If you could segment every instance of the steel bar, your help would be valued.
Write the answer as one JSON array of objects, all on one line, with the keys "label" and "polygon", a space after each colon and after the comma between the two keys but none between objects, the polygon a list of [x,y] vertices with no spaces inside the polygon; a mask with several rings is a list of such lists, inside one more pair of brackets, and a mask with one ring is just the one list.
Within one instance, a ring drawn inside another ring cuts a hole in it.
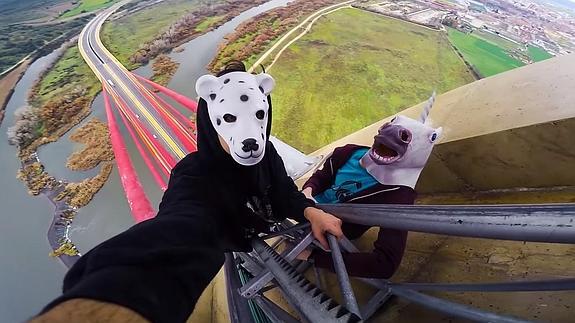
[{"label": "steel bar", "polygon": [[[240,288],[240,293],[242,297],[250,298],[254,296],[258,291],[266,285],[273,279],[273,275],[267,270],[265,270],[253,278],[246,284]],[[285,255],[286,261],[292,261],[300,253],[306,248],[307,248],[314,238],[310,232]]]},{"label": "steel bar", "polygon": [[298,320],[285,311],[270,300],[267,297],[259,295],[253,298],[255,302],[274,323],[298,323]]},{"label": "steel bar", "polygon": [[310,227],[310,222],[305,222],[307,223],[298,224],[291,227],[287,229],[277,232],[271,233],[261,237],[261,239],[267,240],[268,239],[275,237],[284,235],[288,233],[291,233],[295,231],[304,230]]},{"label": "steel bar", "polygon": [[263,269],[263,265],[256,258],[252,256],[247,253],[237,253],[238,256],[242,259],[244,263],[241,265],[254,276],[260,273]]},{"label": "steel bar", "polygon": [[287,300],[302,317],[306,321],[315,323],[344,322],[359,322],[362,320],[358,316],[350,312],[344,307],[338,304],[307,280],[303,275],[299,273],[283,258],[264,242],[258,239],[252,240],[252,246],[273,276]]},{"label": "steel bar", "polygon": [[461,206],[447,205],[440,206],[410,205],[384,205],[344,204],[320,204],[316,206],[335,215],[346,222],[404,230],[460,236],[523,241],[562,243],[575,243],[575,204],[502,205]]},{"label": "steel bar", "polygon": [[399,287],[395,287],[390,290],[393,294],[433,310],[441,312],[458,317],[479,322],[523,323],[527,321],[507,316],[504,316],[474,308],[464,305],[449,301],[424,294],[411,290]]},{"label": "steel bar", "polygon": [[370,299],[365,306],[361,309],[362,318],[366,321],[392,296],[391,290],[387,289],[385,290],[380,290],[373,296]]},{"label": "steel bar", "polygon": [[336,237],[330,234],[327,234],[327,237],[331,252],[332,259],[340,288],[341,293],[343,298],[345,307],[350,311],[360,317],[361,317],[361,313],[351,285],[345,264],[339,246],[338,242]]},{"label": "steel bar", "polygon": [[345,251],[350,253],[355,252],[359,252],[359,250],[349,239],[344,236],[339,241],[339,242],[341,246]]},{"label": "steel bar", "polygon": [[559,279],[549,280],[527,281],[504,282],[494,283],[390,283],[388,287],[399,287],[412,290],[425,291],[451,291],[504,292],[516,292],[539,291],[550,291],[575,290],[575,279],[569,278],[571,279]]},{"label": "steel bar", "polygon": [[235,323],[254,323],[248,303],[248,300],[238,294],[238,290],[242,285],[240,280],[235,262],[234,257],[231,253],[226,253],[225,258],[224,271],[227,289],[228,308],[230,315],[230,322]]}]

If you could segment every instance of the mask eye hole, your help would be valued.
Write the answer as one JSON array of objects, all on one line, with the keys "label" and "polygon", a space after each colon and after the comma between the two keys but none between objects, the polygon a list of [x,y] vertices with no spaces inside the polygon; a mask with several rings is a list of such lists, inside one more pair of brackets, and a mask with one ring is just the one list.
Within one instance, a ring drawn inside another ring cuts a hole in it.
[{"label": "mask eye hole", "polygon": [[229,114],[225,114],[223,117],[224,121],[226,121],[228,123],[232,123],[236,121],[237,117],[233,115]]},{"label": "mask eye hole", "polygon": [[265,114],[264,110],[258,110],[256,113],[256,118],[260,120],[263,120],[265,116]]},{"label": "mask eye hole", "polygon": [[431,142],[434,142],[437,138],[437,133],[433,133],[430,138]]},{"label": "mask eye hole", "polygon": [[393,117],[390,121],[390,123],[394,123],[397,119],[397,116]]}]

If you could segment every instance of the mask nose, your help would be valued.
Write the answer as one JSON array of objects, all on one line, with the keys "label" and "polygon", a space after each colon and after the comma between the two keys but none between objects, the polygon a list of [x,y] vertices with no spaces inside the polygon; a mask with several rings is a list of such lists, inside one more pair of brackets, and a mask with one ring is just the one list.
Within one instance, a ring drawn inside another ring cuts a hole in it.
[{"label": "mask nose", "polygon": [[253,138],[247,138],[249,139],[245,139],[242,143],[243,145],[242,149],[244,152],[257,151],[259,147],[256,140]]},{"label": "mask nose", "polygon": [[412,135],[410,131],[404,128],[403,128],[401,129],[400,129],[398,134],[400,139],[402,142],[407,144],[411,142],[412,138]]}]

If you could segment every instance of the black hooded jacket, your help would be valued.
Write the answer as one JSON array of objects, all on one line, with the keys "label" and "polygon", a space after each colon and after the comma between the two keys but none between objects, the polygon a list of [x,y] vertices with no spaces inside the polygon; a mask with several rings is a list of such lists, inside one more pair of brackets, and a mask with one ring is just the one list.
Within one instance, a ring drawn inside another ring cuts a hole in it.
[{"label": "black hooded jacket", "polygon": [[[126,231],[102,243],[80,258],[67,274],[64,281],[63,295],[47,306],[45,311],[64,301],[75,298],[85,298],[108,302],[132,309],[152,322],[185,322],[191,313],[199,296],[223,264],[225,251],[244,251],[250,249],[249,236],[266,229],[269,223],[289,217],[303,222],[303,209],[314,205],[297,188],[287,174],[282,161],[271,142],[267,141],[264,158],[255,166],[243,166],[236,163],[221,147],[215,130],[209,121],[206,102],[200,99],[197,113],[198,151],[188,155],[174,167],[156,217],[138,224]],[[271,105],[269,119],[271,123]]]}]

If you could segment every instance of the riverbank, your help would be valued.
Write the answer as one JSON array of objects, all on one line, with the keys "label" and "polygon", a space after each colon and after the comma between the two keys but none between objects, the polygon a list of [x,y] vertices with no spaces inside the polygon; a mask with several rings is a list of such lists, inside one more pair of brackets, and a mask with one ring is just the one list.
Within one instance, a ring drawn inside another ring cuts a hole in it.
[{"label": "riverbank", "polygon": [[176,72],[179,66],[179,63],[175,61],[167,55],[162,54],[155,59],[152,65],[153,74],[150,79],[154,82],[161,85],[166,86]]},{"label": "riverbank", "polygon": [[0,80],[0,124],[2,123],[4,116],[6,106],[12,95],[14,91],[14,88],[23,75],[26,70],[31,62],[30,58],[24,61],[17,67],[10,72],[1,79]]},{"label": "riverbank", "polygon": [[26,155],[21,152],[20,155],[22,167],[16,176],[25,183],[30,195],[45,195],[55,207],[52,224],[48,233],[48,239],[52,249],[51,256],[58,257],[69,267],[80,253],[68,236],[69,228],[76,214],[76,210],[87,205],[104,185],[112,172],[113,166],[113,154],[106,124],[97,119],[92,119],[74,132],[70,138],[71,140],[86,145],[83,149],[71,155],[66,165],[69,169],[79,171],[92,169],[101,164],[99,173],[78,183],[59,180],[47,173],[35,150]]},{"label": "riverbank", "polygon": [[[39,147],[58,140],[67,132],[86,118],[91,112],[91,105],[96,95],[101,89],[101,85],[79,53],[77,45],[75,44],[63,51],[60,58],[43,72],[32,87],[28,99],[28,106],[21,108],[16,114],[14,125],[8,132],[10,142],[18,147],[18,154],[23,166],[19,178],[23,180],[32,195],[50,195],[57,208],[52,225],[61,229],[63,225],[66,229],[49,233],[54,256],[59,256],[62,260],[74,253],[75,247],[68,237],[68,228],[74,216],[66,212],[66,217],[59,213],[64,210],[76,210],[87,205],[106,182],[113,168],[113,156],[109,143],[103,143],[100,138],[108,138],[105,125],[97,121],[90,121],[76,131],[69,139],[83,143],[86,147],[68,157],[67,168],[77,171],[86,171],[100,165],[99,172],[91,177],[75,182],[66,182],[57,179],[46,172],[42,163],[38,158],[37,153]],[[164,79],[155,79],[161,83],[167,83],[177,68],[177,63],[167,57],[158,59],[155,65],[156,76]],[[211,18],[196,20],[198,24],[195,30],[199,34],[211,31],[213,25],[224,20]],[[241,0],[233,2],[230,6],[216,8],[228,10],[231,15],[257,4]],[[28,160],[35,160],[32,164],[26,164]]]},{"label": "riverbank", "polygon": [[162,53],[166,53],[198,36],[206,33],[224,24],[246,10],[264,3],[269,0],[239,0],[229,1],[217,0],[207,6],[200,1],[167,0],[152,7],[145,8],[133,14],[105,23],[102,30],[102,40],[104,44],[124,66],[131,70],[147,63]]}]

